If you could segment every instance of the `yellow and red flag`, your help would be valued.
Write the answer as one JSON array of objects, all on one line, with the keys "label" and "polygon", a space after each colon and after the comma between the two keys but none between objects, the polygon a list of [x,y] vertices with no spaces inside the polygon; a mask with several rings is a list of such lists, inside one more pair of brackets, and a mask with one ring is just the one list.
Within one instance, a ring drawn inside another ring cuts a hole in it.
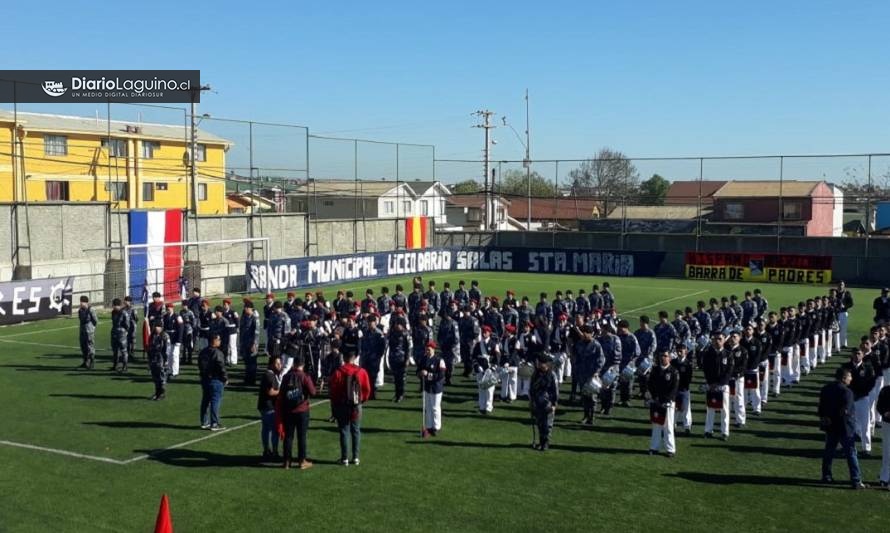
[{"label": "yellow and red flag", "polygon": [[422,216],[414,216],[406,218],[406,226],[405,230],[406,240],[406,248],[411,249],[418,249],[428,247],[428,217]]}]

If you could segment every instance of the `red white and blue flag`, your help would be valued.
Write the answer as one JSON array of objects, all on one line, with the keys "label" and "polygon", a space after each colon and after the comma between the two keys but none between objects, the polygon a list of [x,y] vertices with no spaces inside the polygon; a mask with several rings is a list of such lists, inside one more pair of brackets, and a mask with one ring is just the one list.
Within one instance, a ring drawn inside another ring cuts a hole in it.
[{"label": "red white and blue flag", "polygon": [[[130,286],[127,291],[137,301],[143,296],[143,292],[150,294],[154,292],[160,292],[166,301],[176,301],[180,299],[180,279],[182,275],[183,257],[181,246],[148,246],[131,249],[129,254]],[[129,215],[129,244],[162,245],[168,243],[182,242],[183,211],[179,210],[168,210],[164,211],[131,211]]]}]

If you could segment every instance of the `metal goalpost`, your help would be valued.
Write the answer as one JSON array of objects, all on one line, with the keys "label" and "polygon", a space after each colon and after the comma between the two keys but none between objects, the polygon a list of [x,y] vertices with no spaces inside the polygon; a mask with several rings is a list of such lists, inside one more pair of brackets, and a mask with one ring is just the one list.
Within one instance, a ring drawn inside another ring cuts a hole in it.
[{"label": "metal goalpost", "polygon": [[[131,281],[130,270],[130,254],[131,250],[145,249],[160,249],[172,247],[190,247],[204,245],[220,245],[242,243],[248,244],[256,242],[262,243],[263,253],[263,260],[266,265],[266,271],[271,273],[271,262],[270,237],[256,237],[252,238],[227,239],[219,240],[178,242],[154,244],[128,244],[124,246],[123,260],[124,262],[124,285],[126,294],[130,293],[130,285]],[[267,274],[263,290],[268,291],[271,282]]]}]

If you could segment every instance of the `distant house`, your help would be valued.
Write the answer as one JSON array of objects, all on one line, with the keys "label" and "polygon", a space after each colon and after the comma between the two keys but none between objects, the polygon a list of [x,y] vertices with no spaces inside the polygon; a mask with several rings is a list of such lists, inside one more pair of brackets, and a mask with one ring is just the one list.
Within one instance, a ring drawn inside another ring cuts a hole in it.
[{"label": "distant house", "polygon": [[560,227],[568,229],[577,229],[582,221],[597,219],[601,216],[602,203],[597,200],[568,197],[552,198],[531,198],[531,210],[529,210],[529,203],[527,198],[516,197],[511,200],[509,207],[509,216],[526,225],[530,217],[531,223],[529,230]]},{"label": "distant house", "polygon": [[344,180],[311,180],[306,184],[302,184],[293,192],[286,195],[287,210],[293,212],[308,212],[312,217],[322,219],[353,218],[402,218],[412,216],[427,216],[433,218],[437,224],[446,224],[445,208],[447,199],[451,196],[450,191],[438,181],[425,181],[399,182],[383,180],[366,181]]},{"label": "distant house", "polygon": [[643,233],[693,233],[697,227],[700,214],[704,217],[709,211],[702,210],[701,214],[697,205],[693,206],[620,206],[613,209],[604,219],[582,221],[581,229],[585,231]]},{"label": "distant house", "polygon": [[[447,223],[436,228],[442,231],[480,231],[484,229],[485,195],[480,194],[472,195],[456,195],[449,198],[446,204]],[[525,224],[510,216],[509,211],[511,201],[499,195],[492,195],[496,231],[516,231],[525,229]]]},{"label": "distant house", "polygon": [[698,205],[700,196],[702,208],[710,208],[713,204],[713,196],[715,192],[725,185],[728,181],[722,181],[694,180],[692,181],[675,181],[671,183],[665,198],[664,205],[668,206],[673,205]]},{"label": "distant house", "polygon": [[707,225],[707,232],[721,233],[775,235],[781,227],[781,234],[811,236],[837,236],[841,234],[837,229],[836,213],[843,214],[843,199],[835,196],[835,189],[824,181],[805,181],[785,180],[781,181],[729,181],[713,193],[713,211]]},{"label": "distant house", "polygon": [[252,208],[254,213],[269,212],[277,212],[279,206],[274,199],[267,198],[266,196],[245,191],[246,192],[234,192],[227,194],[227,205],[229,214],[243,214],[250,213]]}]

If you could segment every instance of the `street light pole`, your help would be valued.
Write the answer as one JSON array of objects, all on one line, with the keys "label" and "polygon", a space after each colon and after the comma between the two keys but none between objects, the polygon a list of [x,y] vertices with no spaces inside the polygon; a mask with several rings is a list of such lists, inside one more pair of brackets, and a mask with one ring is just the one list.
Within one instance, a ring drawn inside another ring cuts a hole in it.
[{"label": "street light pole", "polygon": [[532,205],[531,194],[530,145],[529,114],[529,99],[528,90],[527,88],[525,93],[526,113],[526,126],[525,133],[526,137],[525,148],[525,158],[522,164],[526,167],[527,183],[527,231],[530,231],[531,221],[531,213]]},{"label": "street light pole", "polygon": [[190,142],[190,172],[191,190],[193,213],[196,217],[198,214],[198,196],[197,192],[198,186],[196,177],[197,173],[196,169],[197,163],[196,157],[197,153],[197,130],[198,122],[196,114],[197,112],[197,102],[200,91],[204,91],[212,89],[209,85],[203,85],[191,90]]}]

